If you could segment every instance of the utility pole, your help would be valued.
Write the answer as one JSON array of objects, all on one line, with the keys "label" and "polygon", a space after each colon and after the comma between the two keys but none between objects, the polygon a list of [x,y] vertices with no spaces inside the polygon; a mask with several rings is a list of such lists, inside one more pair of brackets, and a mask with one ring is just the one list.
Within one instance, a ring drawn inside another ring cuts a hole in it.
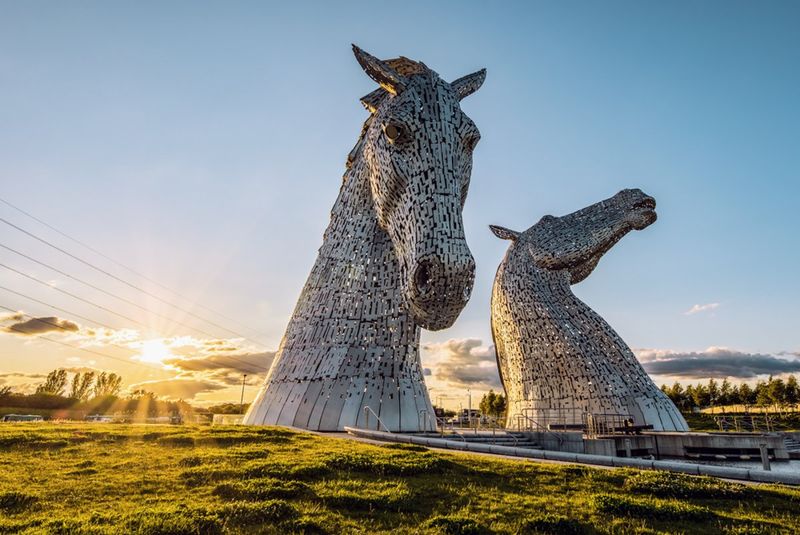
[{"label": "utility pole", "polygon": [[243,374],[242,388],[241,393],[240,401],[241,413],[244,414],[244,408],[243,399],[245,384],[247,374]]},{"label": "utility pole", "polygon": [[472,420],[471,403],[471,390],[472,389],[468,388],[468,425],[471,429]]}]

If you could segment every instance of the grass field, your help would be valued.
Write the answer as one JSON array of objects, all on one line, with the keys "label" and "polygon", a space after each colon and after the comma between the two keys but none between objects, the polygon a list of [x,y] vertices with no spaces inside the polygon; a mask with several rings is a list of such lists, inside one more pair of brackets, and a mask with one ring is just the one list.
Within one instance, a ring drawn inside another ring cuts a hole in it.
[{"label": "grass field", "polygon": [[430,534],[529,533],[800,533],[800,490],[777,486],[749,486],[710,479],[655,472],[595,469],[572,465],[554,465],[429,451],[418,447],[394,445],[379,446],[277,428],[46,424],[0,424],[0,533],[70,533],[208,534],[223,533],[426,533]]}]

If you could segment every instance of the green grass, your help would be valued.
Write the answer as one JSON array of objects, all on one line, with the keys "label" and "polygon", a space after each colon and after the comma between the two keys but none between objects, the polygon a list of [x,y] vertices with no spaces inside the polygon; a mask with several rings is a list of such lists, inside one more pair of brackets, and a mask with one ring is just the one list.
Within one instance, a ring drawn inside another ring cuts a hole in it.
[{"label": "green grass", "polygon": [[164,426],[101,424],[0,424],[0,533],[129,534],[160,535],[246,533],[270,534],[303,533],[539,534],[649,533],[800,533],[800,490],[778,486],[747,486],[713,479],[674,474],[539,463],[430,451],[417,447],[394,445],[380,446],[276,428]]}]

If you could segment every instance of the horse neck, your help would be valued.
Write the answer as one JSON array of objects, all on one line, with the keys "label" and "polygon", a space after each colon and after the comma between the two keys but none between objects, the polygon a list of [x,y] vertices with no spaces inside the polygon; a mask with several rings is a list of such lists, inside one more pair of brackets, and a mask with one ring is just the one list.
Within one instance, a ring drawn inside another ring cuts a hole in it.
[{"label": "horse neck", "polygon": [[[331,220],[325,232],[322,246],[292,320],[315,321],[321,322],[331,318],[357,319],[363,329],[363,323],[384,323],[390,314],[400,325],[404,325],[405,337],[414,336],[419,332],[419,328],[405,311],[398,286],[400,270],[389,236],[378,224],[365,166],[358,161],[347,173],[331,213]],[[335,335],[337,345],[364,345],[363,337],[353,330]],[[396,341],[388,340],[387,345]]]}]

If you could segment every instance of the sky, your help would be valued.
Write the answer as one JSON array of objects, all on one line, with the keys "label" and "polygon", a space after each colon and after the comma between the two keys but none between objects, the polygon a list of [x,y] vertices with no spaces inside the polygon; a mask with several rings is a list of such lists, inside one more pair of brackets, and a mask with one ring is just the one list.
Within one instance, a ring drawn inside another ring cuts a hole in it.
[{"label": "sky", "polygon": [[[508,245],[491,234],[489,223],[524,230],[546,214],[563,215],[608,197],[624,188],[638,187],[657,199],[659,219],[651,228],[628,235],[604,257],[592,275],[572,290],[616,329],[658,383],[728,377],[736,381],[800,371],[797,268],[800,257],[796,203],[799,196],[800,80],[800,5],[794,2],[349,2],[0,2],[0,7],[0,198],[50,224],[56,231],[0,202],[0,217],[117,277],[113,278],[0,221],[0,244],[61,270],[61,274],[0,247],[0,312],[0,383],[28,391],[52,368],[113,370],[124,376],[125,385],[203,404],[238,399],[242,373],[249,373],[244,400],[254,397],[320,246],[349,152],[367,115],[357,99],[376,88],[353,59],[350,42],[385,60],[402,55],[424,62],[448,81],[487,67],[486,84],[461,104],[481,131],[464,218],[467,239],[478,266],[472,299],[451,329],[422,333],[422,358],[433,400],[454,407],[498,385],[489,322],[489,300],[494,273]],[[106,256],[99,255],[56,232],[63,232]],[[92,289],[68,276],[91,283],[107,293]]]}]

